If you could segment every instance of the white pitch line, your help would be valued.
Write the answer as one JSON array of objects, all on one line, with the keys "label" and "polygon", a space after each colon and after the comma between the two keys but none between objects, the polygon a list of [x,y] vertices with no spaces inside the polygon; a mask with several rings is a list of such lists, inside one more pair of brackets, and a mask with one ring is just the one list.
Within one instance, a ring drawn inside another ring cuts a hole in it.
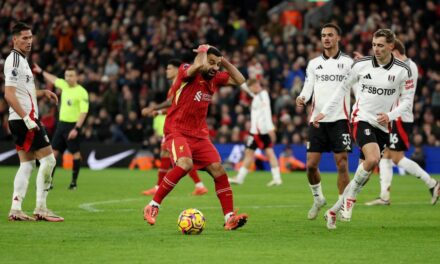
[{"label": "white pitch line", "polygon": [[[94,206],[109,204],[113,204],[129,202],[141,200],[144,200],[144,198],[130,198],[132,199],[111,200],[95,202],[79,204],[79,208],[80,208],[89,212],[97,213],[98,212],[103,212],[106,210],[98,209]],[[305,205],[300,205],[290,204],[288,205],[251,205],[239,206],[236,208],[249,209],[267,209],[288,208],[305,208],[309,206]],[[396,206],[419,205],[427,205],[427,203],[417,202],[405,202],[401,203],[393,203],[392,205]],[[220,207],[216,206],[212,206],[204,207],[202,206],[197,209],[204,210],[216,210]],[[136,209],[130,209],[117,209],[111,211],[130,211]],[[373,206],[367,206],[361,203],[360,206],[370,207],[373,208]]]},{"label": "white pitch line", "polygon": [[80,208],[89,212],[103,212],[104,210],[95,208],[96,205],[111,204],[121,203],[135,201],[143,199],[144,198],[134,198],[130,199],[114,200],[101,201],[97,202],[85,203],[79,205],[79,209]]}]

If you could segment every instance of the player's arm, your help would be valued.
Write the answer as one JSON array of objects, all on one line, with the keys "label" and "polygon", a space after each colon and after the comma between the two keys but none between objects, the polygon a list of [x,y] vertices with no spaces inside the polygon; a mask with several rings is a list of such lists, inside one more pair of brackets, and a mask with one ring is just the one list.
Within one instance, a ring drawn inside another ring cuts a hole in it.
[{"label": "player's arm", "polygon": [[56,94],[48,90],[36,90],[36,94],[37,98],[44,97],[45,97],[54,102],[56,103],[54,104],[58,104],[58,98]]},{"label": "player's arm", "polygon": [[198,49],[192,51],[197,52],[196,58],[195,56],[194,62],[187,70],[186,68],[186,73],[184,77],[186,78],[195,76],[197,72],[199,72],[202,68],[207,62],[207,52],[209,48],[209,45],[204,44],[199,46]]},{"label": "player's arm", "polygon": [[[245,79],[244,77],[238,69],[224,57],[221,58],[221,63],[230,76],[227,82],[227,85],[241,85],[245,84]],[[250,92],[248,88],[247,90]]]},{"label": "player's arm", "polygon": [[272,121],[272,114],[270,100],[269,96],[267,92],[263,92],[265,93],[262,93],[264,105],[264,110],[265,124],[268,128],[269,130],[268,134],[274,144],[276,143],[276,135],[275,128]]},{"label": "player's arm", "polygon": [[74,128],[70,131],[68,136],[68,140],[75,139],[78,135],[80,132],[82,127],[85,122],[88,113],[89,107],[89,102],[88,95],[87,91],[83,90],[83,92],[81,93],[79,106],[80,110],[80,115],[76,123]]},{"label": "player's arm", "polygon": [[38,64],[34,64],[33,71],[38,74],[42,74],[45,80],[46,80],[53,84],[58,78],[58,77],[47,72],[42,69]]},{"label": "player's arm", "polygon": [[28,130],[32,130],[33,129],[39,130],[39,128],[35,121],[27,114],[26,113],[21,106],[16,96],[16,87],[12,86],[5,86],[5,99],[9,105],[23,120]]},{"label": "player's arm", "polygon": [[159,114],[166,114],[167,109],[171,106],[173,98],[173,96],[172,96],[165,101],[161,103],[156,105],[143,108],[141,112],[143,116],[155,116]]},{"label": "player's arm", "polygon": [[309,64],[306,70],[306,77],[303,88],[300,94],[296,99],[296,102],[297,106],[302,107],[309,101],[313,93],[313,91],[315,83],[315,75],[312,68],[313,68],[310,63]]},{"label": "player's arm", "polygon": [[25,112],[17,98],[16,93],[17,86],[20,73],[19,69],[13,66],[13,60],[9,57],[6,61],[4,65],[5,85],[5,93],[4,97],[9,106],[21,117],[29,131],[33,129],[39,130],[39,128],[35,121]]},{"label": "player's arm", "polygon": [[332,97],[324,106],[321,112],[314,118],[313,123],[314,127],[319,127],[319,123],[318,122],[323,119],[327,115],[335,111],[337,107],[339,107],[345,95],[349,92],[351,88],[356,82],[358,78],[357,77],[357,65],[354,65],[347,75],[344,81],[341,83]]},{"label": "player's arm", "polygon": [[382,113],[378,114],[378,118],[377,120],[380,124],[385,125],[389,122],[395,120],[402,115],[402,113],[411,111],[412,103],[414,95],[413,95],[415,91],[415,85],[413,79],[409,78],[402,81],[399,88],[401,93],[398,107],[397,107],[390,112],[388,113]]}]

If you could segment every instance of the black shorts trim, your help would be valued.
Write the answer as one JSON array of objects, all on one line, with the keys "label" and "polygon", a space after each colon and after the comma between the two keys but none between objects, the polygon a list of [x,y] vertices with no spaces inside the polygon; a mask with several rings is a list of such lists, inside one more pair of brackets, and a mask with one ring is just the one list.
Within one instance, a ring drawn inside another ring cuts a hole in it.
[{"label": "black shorts trim", "polygon": [[66,149],[72,154],[76,153],[80,151],[80,136],[78,133],[78,136],[74,139],[68,140],[68,136],[71,130],[75,128],[76,123],[74,122],[64,122],[60,121],[57,125],[56,130],[52,139],[52,145],[53,149],[63,154]]},{"label": "black shorts trim", "polygon": [[40,130],[28,130],[24,121],[20,119],[21,120],[9,120],[9,127],[16,146],[17,151],[23,150],[27,152],[32,151],[36,151],[45,147],[50,146],[49,138],[48,137],[44,126],[40,122],[39,120],[35,120]]},{"label": "black shorts trim", "polygon": [[267,134],[249,134],[249,135],[246,140],[246,148],[250,149],[255,150],[258,148],[263,150],[268,148],[272,148],[273,147],[273,143],[269,135]]},{"label": "black shorts trim", "polygon": [[348,120],[340,120],[333,122],[323,122],[319,123],[318,129],[311,124],[309,126],[308,133],[307,152],[319,152],[317,153],[328,152],[340,153],[343,152],[351,152],[352,148],[352,139],[350,131],[350,125]]},{"label": "black shorts trim", "polygon": [[412,130],[413,124],[414,123],[409,123],[403,122],[400,118],[392,122],[392,128],[389,139],[390,140],[389,145],[389,149],[395,151],[406,151],[409,149],[410,145],[410,138]]}]

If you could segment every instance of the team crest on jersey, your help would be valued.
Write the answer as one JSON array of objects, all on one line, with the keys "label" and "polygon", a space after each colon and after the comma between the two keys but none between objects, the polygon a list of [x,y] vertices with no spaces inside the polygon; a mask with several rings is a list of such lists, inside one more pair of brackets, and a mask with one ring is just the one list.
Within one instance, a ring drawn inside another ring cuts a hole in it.
[{"label": "team crest on jersey", "polygon": [[18,74],[18,69],[16,68],[14,68],[11,73],[12,73],[12,74],[15,78]]},{"label": "team crest on jersey", "polygon": [[30,80],[30,76],[28,75],[26,75],[26,81],[28,84]]},{"label": "team crest on jersey", "polygon": [[365,128],[364,133],[366,136],[370,136],[371,134],[371,133],[370,129],[366,129]]},{"label": "team crest on jersey", "polygon": [[339,70],[340,68],[341,70],[344,68],[344,64],[340,63],[339,62],[337,66]]},{"label": "team crest on jersey", "polygon": [[388,77],[388,81],[393,82],[394,82],[395,78],[395,76],[393,75],[389,75]]},{"label": "team crest on jersey", "polygon": [[72,106],[72,100],[70,99],[67,100],[67,105],[70,106]]}]

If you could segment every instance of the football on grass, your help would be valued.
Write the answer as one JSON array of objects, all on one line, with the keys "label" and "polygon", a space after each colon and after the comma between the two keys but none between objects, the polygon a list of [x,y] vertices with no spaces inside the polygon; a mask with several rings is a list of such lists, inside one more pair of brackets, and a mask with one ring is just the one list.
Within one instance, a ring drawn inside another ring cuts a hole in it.
[{"label": "football on grass", "polygon": [[191,208],[192,209],[187,209],[182,212],[179,216],[177,222],[179,230],[184,234],[191,235],[199,234],[204,230],[205,226],[205,218],[203,214],[199,210]]}]

